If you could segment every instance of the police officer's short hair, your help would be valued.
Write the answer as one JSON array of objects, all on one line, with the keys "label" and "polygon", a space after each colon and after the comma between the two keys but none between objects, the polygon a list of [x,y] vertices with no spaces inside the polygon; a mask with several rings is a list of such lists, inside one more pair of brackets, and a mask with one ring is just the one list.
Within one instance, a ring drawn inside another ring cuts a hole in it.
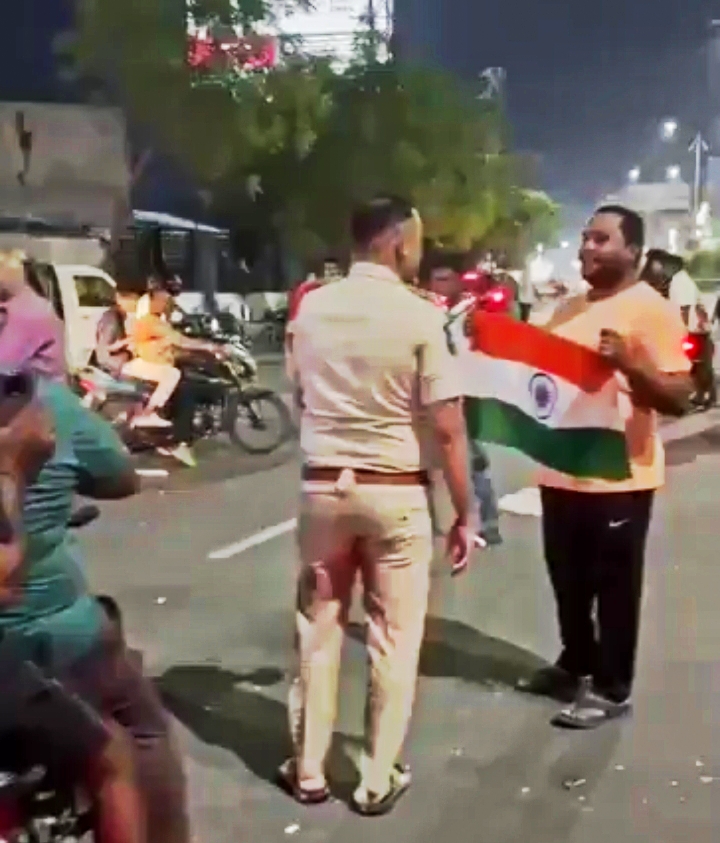
[{"label": "police officer's short hair", "polygon": [[412,218],[414,209],[412,204],[401,198],[393,196],[381,196],[358,206],[352,214],[351,229],[353,243],[356,248],[363,249],[368,248],[375,238],[393,226],[401,224]]},{"label": "police officer's short hair", "polygon": [[430,272],[437,270],[450,270],[459,275],[463,273],[467,267],[467,255],[463,252],[435,249],[429,253],[427,258],[428,266]]}]

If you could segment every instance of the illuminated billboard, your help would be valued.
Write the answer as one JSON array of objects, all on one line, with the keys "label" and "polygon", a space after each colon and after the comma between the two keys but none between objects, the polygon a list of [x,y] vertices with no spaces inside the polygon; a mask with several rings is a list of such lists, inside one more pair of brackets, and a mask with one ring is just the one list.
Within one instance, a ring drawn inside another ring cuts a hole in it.
[{"label": "illuminated billboard", "polygon": [[220,72],[232,70],[241,70],[248,71],[266,69],[276,66],[278,58],[278,45],[277,38],[271,35],[254,35],[242,36],[227,32],[220,35],[209,33],[205,30],[198,30],[188,36],[187,60],[191,68],[200,71]]}]

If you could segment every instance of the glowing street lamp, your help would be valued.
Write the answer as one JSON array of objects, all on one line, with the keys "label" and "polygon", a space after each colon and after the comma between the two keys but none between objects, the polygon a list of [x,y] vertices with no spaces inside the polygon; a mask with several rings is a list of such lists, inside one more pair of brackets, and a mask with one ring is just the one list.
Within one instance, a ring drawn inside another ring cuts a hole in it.
[{"label": "glowing street lamp", "polygon": [[661,136],[664,141],[668,142],[675,139],[678,129],[678,121],[674,118],[666,118],[661,124]]},{"label": "glowing street lamp", "polygon": [[676,181],[679,179],[681,171],[680,167],[677,165],[672,165],[667,168],[666,173],[666,177],[668,181]]},{"label": "glowing street lamp", "polygon": [[633,184],[638,183],[641,175],[641,171],[639,167],[636,166],[630,170],[628,174],[628,178],[629,182]]}]

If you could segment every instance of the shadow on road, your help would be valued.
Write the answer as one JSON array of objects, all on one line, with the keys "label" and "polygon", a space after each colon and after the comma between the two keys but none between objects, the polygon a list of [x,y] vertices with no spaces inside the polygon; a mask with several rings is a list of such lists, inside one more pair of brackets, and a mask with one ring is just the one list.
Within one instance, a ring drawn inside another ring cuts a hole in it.
[{"label": "shadow on road", "polygon": [[227,749],[235,753],[256,776],[268,781],[273,779],[278,767],[289,753],[287,709],[285,705],[249,687],[271,686],[282,680],[283,672],[266,670],[265,683],[257,682],[254,675],[240,675],[212,665],[171,667],[157,682],[167,709],[205,743]]},{"label": "shadow on road", "polygon": [[[286,704],[262,693],[261,688],[279,684],[284,678],[283,672],[275,668],[263,668],[248,674],[238,674],[215,666],[174,666],[157,681],[168,709],[202,741],[234,752],[256,776],[271,782],[279,766],[291,751]],[[420,674],[427,677],[459,678],[479,685],[491,686],[500,684],[510,686],[544,663],[539,658],[502,640],[491,638],[460,622],[432,617],[427,620],[425,641],[421,655]],[[329,763],[334,783],[339,786],[338,798],[349,796],[358,777],[352,758],[358,756],[360,738],[336,733]],[[364,640],[364,627],[353,623],[347,632],[353,640]]]},{"label": "shadow on road", "polygon": [[[250,674],[238,674],[212,665],[173,667],[156,681],[167,709],[197,737],[206,744],[221,747],[235,753],[253,774],[262,780],[273,782],[279,767],[292,753],[289,731],[288,711],[286,704],[261,693],[260,688],[276,685],[284,679],[283,671],[273,668],[263,668]],[[356,783],[357,771],[350,757],[358,755],[359,738],[335,734],[328,764],[337,798],[347,799]]]},{"label": "shadow on road", "polygon": [[[457,678],[474,684],[490,687],[500,685],[512,687],[522,678],[527,678],[537,669],[547,664],[541,658],[506,641],[486,635],[462,622],[432,616],[427,618],[419,668],[420,676],[432,678]],[[365,628],[359,624],[351,624],[348,630],[349,637],[361,642],[365,641]]]},{"label": "shadow on road", "polygon": [[676,440],[666,444],[666,462],[668,466],[679,466],[689,464],[695,461],[700,456],[720,453],[720,425],[686,438]]}]

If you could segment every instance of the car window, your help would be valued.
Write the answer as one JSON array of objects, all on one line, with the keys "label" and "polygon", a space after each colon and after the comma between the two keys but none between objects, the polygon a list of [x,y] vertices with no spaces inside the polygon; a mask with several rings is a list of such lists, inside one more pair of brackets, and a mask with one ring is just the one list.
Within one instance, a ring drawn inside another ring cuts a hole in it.
[{"label": "car window", "polygon": [[100,276],[86,275],[75,275],[74,279],[78,295],[79,305],[83,307],[109,308],[115,303],[116,297],[115,287],[104,278]]},{"label": "car window", "polygon": [[58,280],[55,272],[52,266],[48,264],[38,263],[34,265],[34,275],[36,292],[40,293],[46,298],[50,300],[56,313],[60,319],[64,320],[64,309]]}]

